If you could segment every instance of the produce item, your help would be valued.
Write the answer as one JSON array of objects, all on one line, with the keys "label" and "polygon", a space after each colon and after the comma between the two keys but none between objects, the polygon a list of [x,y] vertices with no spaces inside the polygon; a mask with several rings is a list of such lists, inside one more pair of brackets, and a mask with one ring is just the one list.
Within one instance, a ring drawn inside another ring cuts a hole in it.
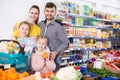
[{"label": "produce item", "polygon": [[120,50],[119,50],[115,51],[115,52],[114,56],[119,57],[120,55]]},{"label": "produce item", "polygon": [[51,75],[55,75],[55,73],[51,71],[50,72],[43,74],[41,74],[41,77],[44,78],[51,78]]},{"label": "produce item", "polygon": [[51,75],[51,80],[59,80],[55,75]]},{"label": "produce item", "polygon": [[110,63],[109,66],[117,70],[120,70],[120,68],[117,67],[114,63]]},{"label": "produce item", "polygon": [[114,62],[119,64],[120,63],[120,59],[118,58],[114,58]]},{"label": "produce item", "polygon": [[46,59],[50,56],[49,55],[48,52],[43,52],[42,55],[43,58]]},{"label": "produce item", "polygon": [[20,50],[20,48],[16,46],[18,46],[18,45],[12,41],[8,42],[7,41],[3,41],[1,42],[0,43],[0,52],[10,53],[10,54],[14,53],[18,53]]},{"label": "produce item", "polygon": [[19,49],[17,47],[16,49],[16,46],[17,44],[11,41],[9,42],[8,43],[7,49],[8,53],[14,53],[17,48],[17,53],[18,51],[19,53]]},{"label": "produce item", "polygon": [[0,69],[0,80],[16,80],[21,79],[28,76],[29,75],[28,72],[18,73],[16,72],[15,68],[11,68],[13,67],[10,68],[6,70],[4,70]]},{"label": "produce item", "polygon": [[68,67],[61,68],[57,73],[56,76],[59,80],[80,80],[82,78],[82,74],[78,71],[75,70],[74,67],[70,66]]},{"label": "produce item", "polygon": [[102,77],[107,78],[110,76],[118,78],[120,78],[120,74],[116,74],[112,73],[111,72],[106,70],[107,69],[102,69],[92,68],[88,70],[88,71],[93,73],[97,75],[98,77]]}]

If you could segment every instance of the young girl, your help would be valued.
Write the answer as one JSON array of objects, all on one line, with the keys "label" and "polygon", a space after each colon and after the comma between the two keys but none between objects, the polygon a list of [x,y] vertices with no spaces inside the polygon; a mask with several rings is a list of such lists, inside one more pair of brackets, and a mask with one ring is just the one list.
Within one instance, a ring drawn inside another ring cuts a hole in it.
[{"label": "young girl", "polygon": [[34,46],[35,47],[36,46],[35,42],[36,41],[30,38],[29,38],[28,34],[29,36],[30,28],[30,24],[28,22],[24,21],[19,25],[19,32],[20,34],[17,39],[19,43],[20,43],[22,47],[25,47],[24,51],[25,49],[25,52],[31,52]]},{"label": "young girl", "polygon": [[[19,26],[19,29],[18,30],[20,34],[17,39],[17,40],[20,44],[23,48],[24,46],[24,52],[28,52],[30,55],[34,47],[36,47],[36,41],[32,38],[31,38],[28,36],[31,28],[30,29],[30,25],[27,21],[23,21]],[[30,71],[31,69],[31,65],[30,62],[31,64],[30,60],[30,56],[28,56],[27,65],[27,70]]]},{"label": "young girl", "polygon": [[35,53],[32,54],[31,59],[31,64],[34,71],[38,71],[42,74],[50,72],[55,70],[56,66],[54,62],[54,60],[50,59],[50,52],[46,50],[46,47],[48,42],[46,37],[42,36],[38,38],[37,41],[37,48],[35,49]]}]

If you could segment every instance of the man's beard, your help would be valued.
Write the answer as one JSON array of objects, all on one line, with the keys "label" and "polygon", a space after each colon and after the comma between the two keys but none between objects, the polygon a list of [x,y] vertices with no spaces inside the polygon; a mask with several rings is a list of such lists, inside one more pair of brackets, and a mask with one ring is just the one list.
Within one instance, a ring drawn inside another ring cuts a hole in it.
[{"label": "man's beard", "polygon": [[53,20],[55,18],[53,17],[49,19],[46,17],[46,20]]}]

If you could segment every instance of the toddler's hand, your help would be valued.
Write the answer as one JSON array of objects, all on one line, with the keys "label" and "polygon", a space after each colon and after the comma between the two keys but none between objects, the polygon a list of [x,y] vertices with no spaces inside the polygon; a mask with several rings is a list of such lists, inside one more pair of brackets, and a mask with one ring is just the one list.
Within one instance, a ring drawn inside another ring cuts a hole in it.
[{"label": "toddler's hand", "polygon": [[49,56],[48,52],[44,52],[43,51],[42,56],[44,59],[48,59],[49,57]]},{"label": "toddler's hand", "polygon": [[35,48],[35,53],[39,53],[40,52],[36,49]]}]

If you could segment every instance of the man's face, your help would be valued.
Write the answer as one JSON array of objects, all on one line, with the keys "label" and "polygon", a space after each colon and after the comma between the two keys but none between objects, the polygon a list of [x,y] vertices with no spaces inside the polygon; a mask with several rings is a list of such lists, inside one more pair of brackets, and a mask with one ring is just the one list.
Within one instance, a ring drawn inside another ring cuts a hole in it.
[{"label": "man's face", "polygon": [[47,20],[52,20],[54,17],[56,13],[55,7],[51,7],[53,8],[45,8],[45,9],[44,13]]}]

